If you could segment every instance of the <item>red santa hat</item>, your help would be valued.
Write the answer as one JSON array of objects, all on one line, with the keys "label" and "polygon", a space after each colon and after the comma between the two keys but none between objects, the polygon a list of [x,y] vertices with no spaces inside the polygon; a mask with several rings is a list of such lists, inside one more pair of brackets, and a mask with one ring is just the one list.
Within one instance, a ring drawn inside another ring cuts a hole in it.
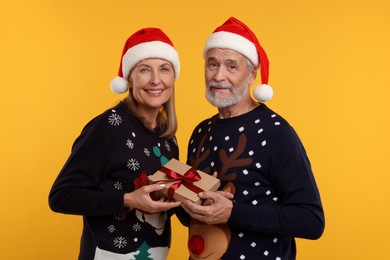
[{"label": "red santa hat", "polygon": [[166,34],[161,30],[157,28],[143,28],[132,35],[128,38],[124,46],[121,58],[120,68],[119,66],[118,76],[113,79],[110,84],[110,88],[114,93],[121,94],[127,92],[129,85],[128,79],[131,69],[139,62],[148,58],[160,58],[169,61],[173,67],[176,79],[178,78],[180,71],[180,63],[178,54],[173,44]]},{"label": "red santa hat", "polygon": [[233,50],[247,57],[255,66],[260,68],[262,84],[256,87],[255,88],[253,94],[256,99],[262,102],[269,101],[273,95],[273,89],[268,85],[269,67],[269,61],[265,52],[254,33],[243,23],[234,17],[231,17],[223,24],[217,28],[215,30],[209,37],[206,43],[203,54],[204,58],[206,58],[208,50],[214,48],[225,48]]}]

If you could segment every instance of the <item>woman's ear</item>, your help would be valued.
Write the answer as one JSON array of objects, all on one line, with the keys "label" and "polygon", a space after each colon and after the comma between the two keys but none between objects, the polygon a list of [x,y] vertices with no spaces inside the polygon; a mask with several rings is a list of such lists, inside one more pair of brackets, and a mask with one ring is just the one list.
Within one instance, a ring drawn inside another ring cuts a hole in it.
[{"label": "woman's ear", "polygon": [[131,72],[128,78],[128,79],[129,85],[128,83],[129,91],[133,86],[133,80],[131,76]]}]

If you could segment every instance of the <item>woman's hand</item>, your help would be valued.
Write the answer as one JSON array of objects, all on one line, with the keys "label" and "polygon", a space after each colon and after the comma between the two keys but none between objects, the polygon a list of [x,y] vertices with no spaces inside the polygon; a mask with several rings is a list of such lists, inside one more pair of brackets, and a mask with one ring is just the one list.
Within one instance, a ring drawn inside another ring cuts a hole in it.
[{"label": "woman's hand", "polygon": [[146,185],[132,192],[124,194],[124,206],[130,208],[134,208],[138,210],[146,212],[150,214],[156,213],[161,211],[165,211],[179,206],[182,204],[178,202],[167,201],[166,197],[163,197],[156,201],[151,198],[150,193],[162,190],[165,186],[165,184],[154,183],[156,184]]}]

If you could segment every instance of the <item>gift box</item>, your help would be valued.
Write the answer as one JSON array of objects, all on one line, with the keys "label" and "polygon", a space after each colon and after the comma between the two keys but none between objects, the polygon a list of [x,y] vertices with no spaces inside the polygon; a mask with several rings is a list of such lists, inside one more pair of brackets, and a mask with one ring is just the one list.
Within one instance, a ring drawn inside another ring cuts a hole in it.
[{"label": "gift box", "polygon": [[203,191],[216,191],[220,185],[220,180],[201,171],[195,169],[175,159],[172,159],[159,170],[149,177],[149,183],[164,183],[166,187],[161,192],[170,199],[178,201],[190,200],[200,205],[201,201],[197,194]]}]

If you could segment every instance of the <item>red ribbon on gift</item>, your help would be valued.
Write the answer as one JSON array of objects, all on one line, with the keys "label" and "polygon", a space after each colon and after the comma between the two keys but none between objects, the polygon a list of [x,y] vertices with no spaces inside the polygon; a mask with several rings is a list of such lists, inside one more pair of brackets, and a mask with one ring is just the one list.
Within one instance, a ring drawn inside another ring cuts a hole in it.
[{"label": "red ribbon on gift", "polygon": [[165,167],[163,167],[159,170],[167,175],[166,176],[170,178],[169,180],[165,180],[164,182],[175,182],[169,187],[167,192],[167,196],[169,199],[173,199],[173,196],[175,192],[180,186],[182,184],[187,188],[197,194],[203,191],[205,191],[192,183],[201,180],[201,176],[198,173],[194,168],[191,168],[182,175],[176,172]]}]

